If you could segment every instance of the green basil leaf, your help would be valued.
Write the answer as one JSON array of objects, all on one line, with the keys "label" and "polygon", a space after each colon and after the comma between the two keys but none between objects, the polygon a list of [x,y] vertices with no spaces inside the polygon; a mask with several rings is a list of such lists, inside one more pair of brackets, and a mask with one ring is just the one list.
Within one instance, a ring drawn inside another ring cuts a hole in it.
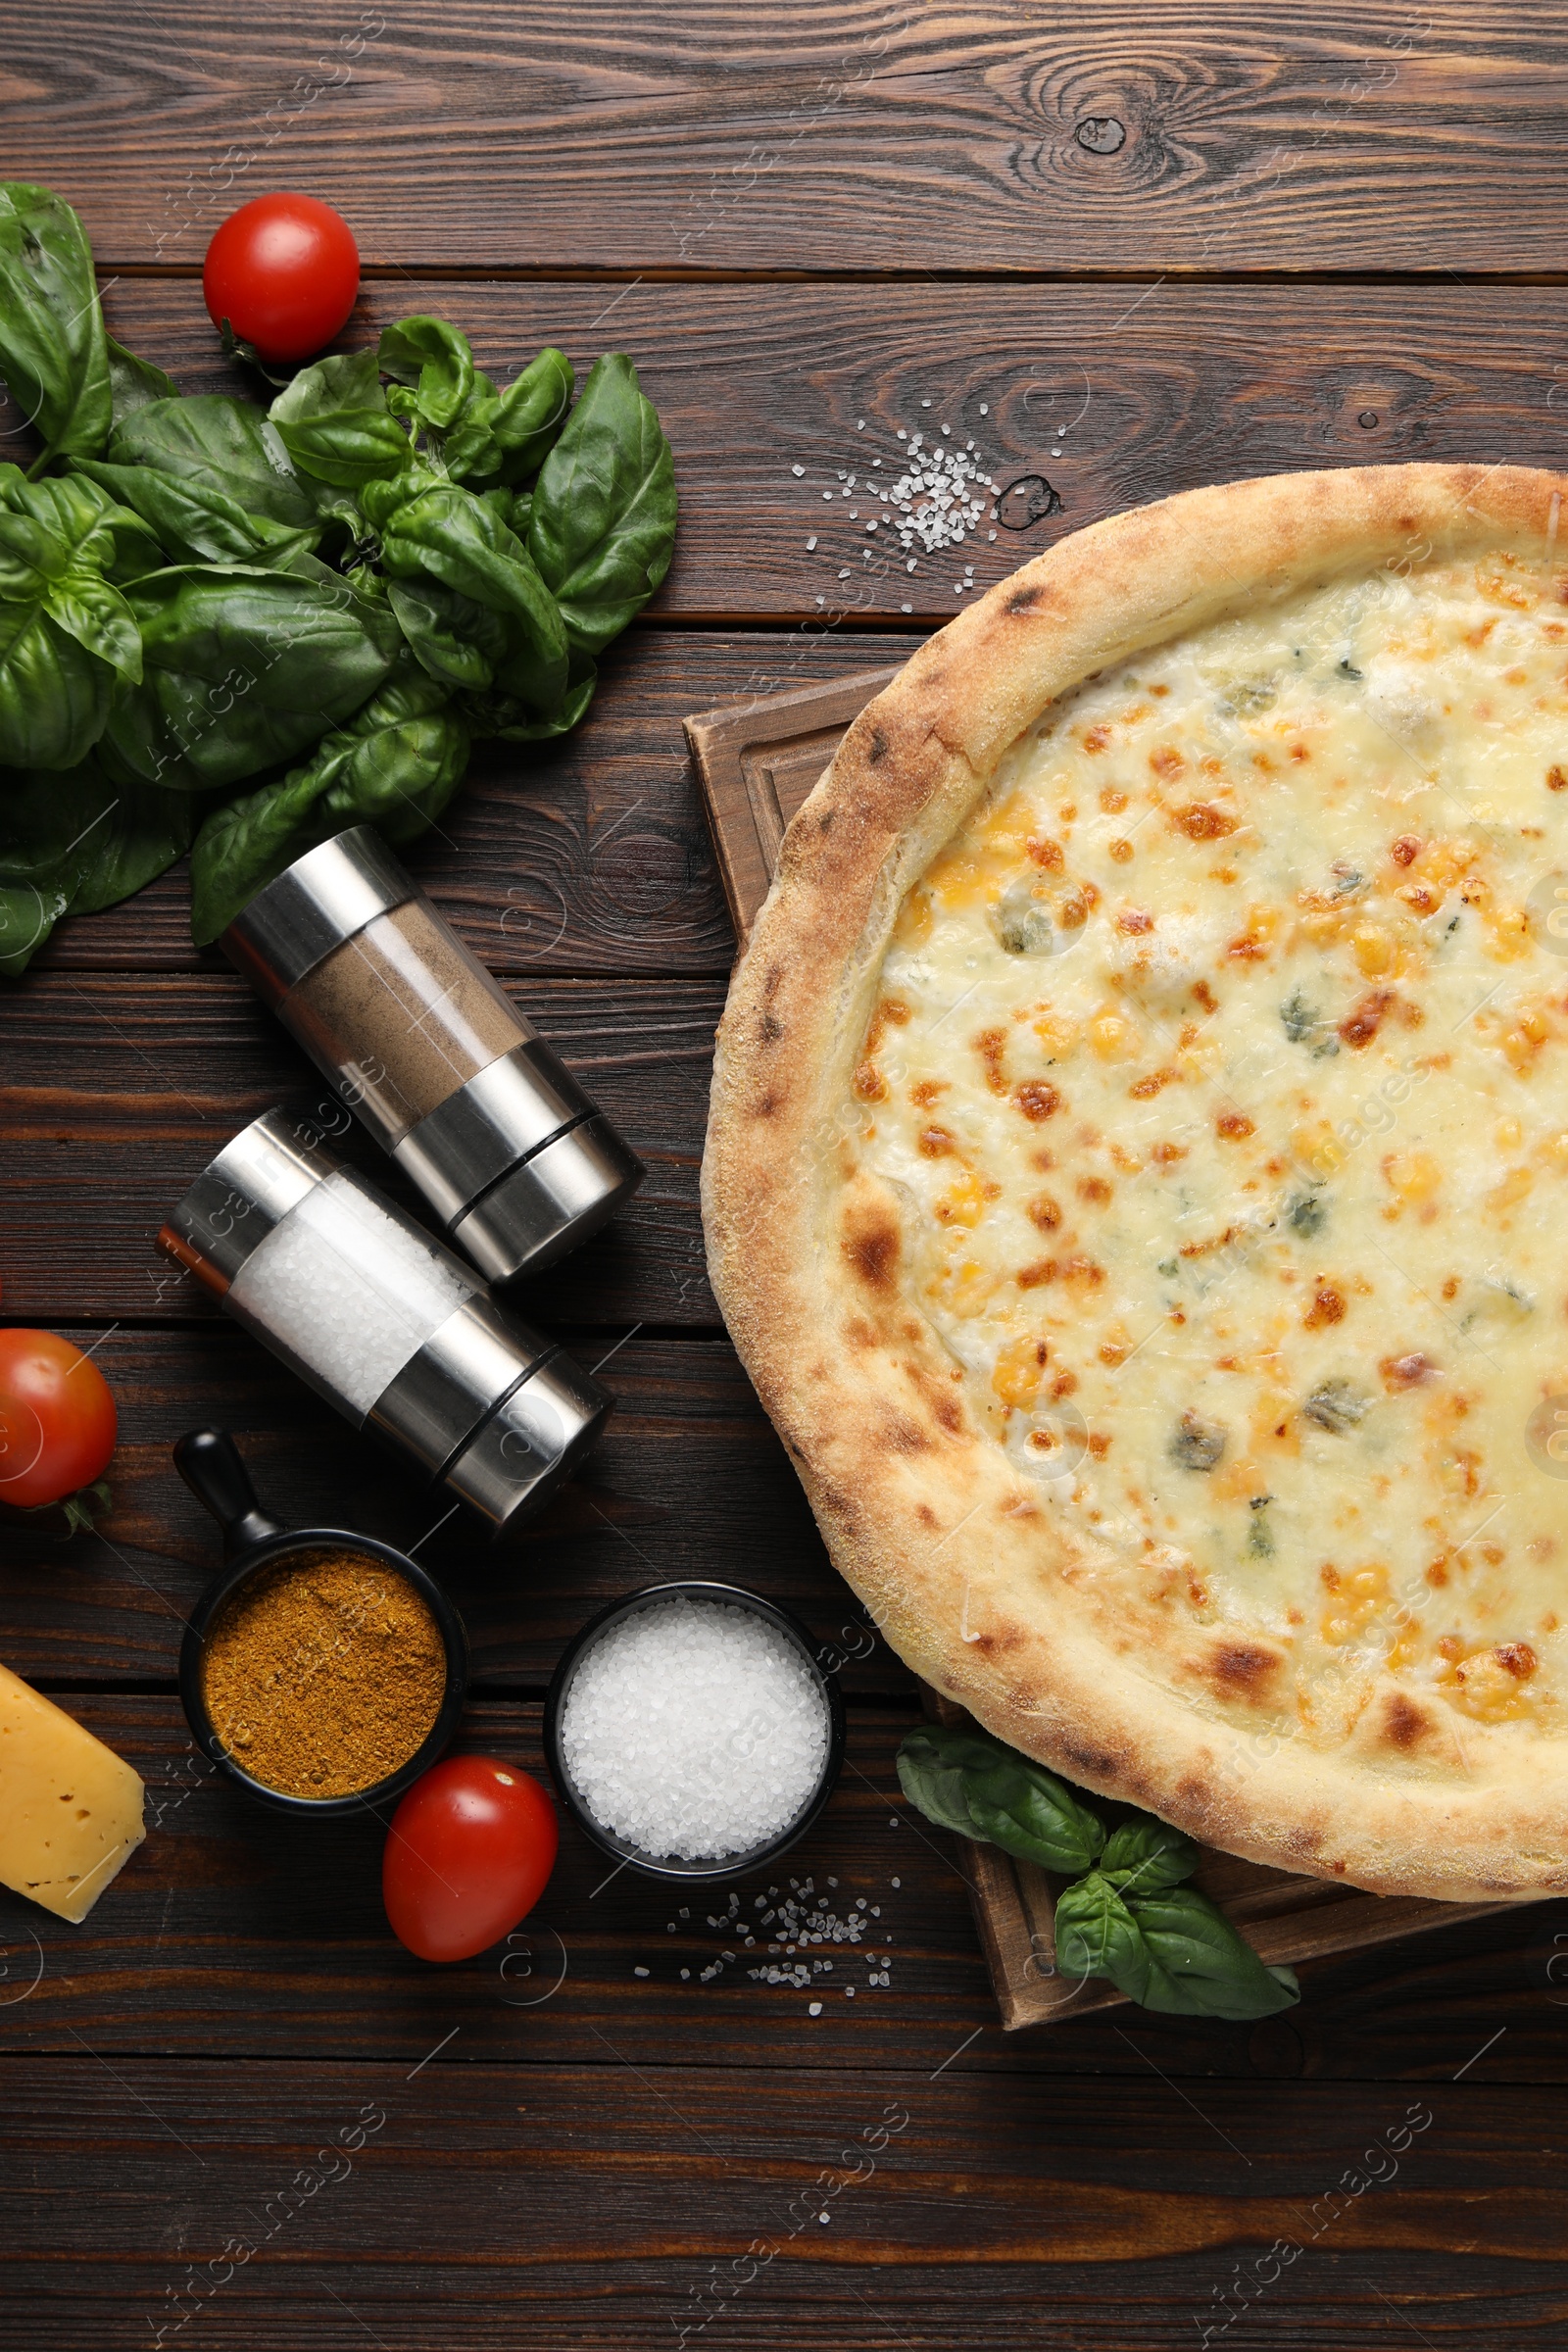
[{"label": "green basil leaf", "polygon": [[45,612],[54,622],[133,687],[140,679],[142,670],[140,629],[125,597],[89,564],[84,563],[70,569],[60,581],[52,583],[42,599]]},{"label": "green basil leaf", "polygon": [[356,822],[372,822],[394,844],[412,839],[437,817],[464,773],[468,754],[468,732],[447,703],[447,694],[405,658],[396,676],[344,727],[323,738],[307,764],[212,813],[203,824],[192,855],[192,936],[197,945],[208,945],[225,929],[251,898],[305,851]]},{"label": "green basil leaf", "polygon": [[0,972],[16,977],[64,914],[94,912],[128,897],[172,864],[189,846],[196,813],[190,796],[113,784],[91,759],[72,770],[0,774]]},{"label": "green basil leaf", "polygon": [[565,693],[568,674],[568,646],[559,611],[521,543],[487,504],[454,483],[436,486],[391,514],[382,533],[382,561],[393,579],[433,578],[506,620],[509,647],[505,660],[495,665],[495,683],[543,713],[552,710]]},{"label": "green basil leaf", "polygon": [[412,651],[424,671],[451,690],[483,691],[491,686],[498,666],[506,661],[508,647],[507,623],[501,615],[434,580],[409,579],[388,582],[389,602]]},{"label": "green basil leaf", "polygon": [[353,490],[377,477],[398,473],[411,460],[412,446],[406,432],[387,408],[374,354],[335,355],[302,369],[272,403],[269,416],[298,470],[335,487]]},{"label": "green basil leaf", "polygon": [[528,527],[528,546],[541,577],[556,596],[571,644],[594,655],[622,630],[663,580],[672,554],[676,517],[672,456],[654,408],[641,392],[633,363],[623,354],[610,354],[596,363],[579,401],[539,471]]},{"label": "green basil leaf", "polygon": [[1054,1929],[1057,1970],[1067,1978],[1108,1978],[1129,1999],[1151,2006],[1149,1998],[1153,1969],[1152,1952],[1135,1917],[1116,1889],[1098,1872],[1093,1871],[1062,1891],[1055,1904]]},{"label": "green basil leaf", "polygon": [[172,789],[202,791],[240,781],[298,757],[328,728],[342,723],[387,677],[399,647],[396,623],[388,609],[303,556],[298,561],[320,575],[236,566],[179,566],[149,576],[128,592],[142,633],[144,671],[141,686],[120,693],[105,737],[105,757],[113,772]]},{"label": "green basil leaf", "polygon": [[113,405],[106,338],[90,248],[75,212],[46,188],[24,182],[0,183],[0,370],[24,418],[37,429],[44,443],[43,457],[99,455],[111,431]]},{"label": "green basil leaf", "polygon": [[1018,1755],[966,1775],[966,1801],[979,1834],[1005,1850],[1049,1870],[1063,1873],[1084,1871],[1092,1867],[1105,1835],[1099,1819],[1078,1802],[1062,1781]]},{"label": "green basil leaf", "polygon": [[113,424],[117,427],[135,411],[157,400],[179,398],[178,387],[165,371],[128,351],[111,335],[105,335],[112,395]]},{"label": "green basil leaf", "polygon": [[104,733],[114,695],[116,672],[55,621],[37,601],[0,604],[0,764],[19,768],[71,769],[78,765]]},{"label": "green basil leaf", "polygon": [[1210,2015],[1232,2020],[1257,2018],[1297,2004],[1299,1990],[1292,1971],[1269,1969],[1220,1910],[1197,1889],[1183,1885],[1146,1895],[1129,1891],[1124,1898],[1151,1959],[1146,1991],[1136,1996],[1151,2008],[1178,2014]]},{"label": "green basil leaf", "polygon": [[910,1803],[937,1825],[972,1839],[980,1836],[968,1811],[964,1793],[966,1764],[990,1760],[979,1740],[940,1726],[928,1726],[905,1736],[896,1760],[901,1788]]},{"label": "green basil leaf", "polygon": [[458,327],[428,316],[414,316],[387,326],[380,334],[378,356],[380,369],[403,385],[416,388],[413,413],[427,426],[443,431],[453,423],[473,390],[474,374],[471,348],[466,337]]},{"label": "green basil leaf", "polygon": [[932,1725],[908,1736],[900,1749],[899,1771],[906,1795],[934,1820],[1054,1871],[1075,1873],[1090,1868],[1105,1838],[1102,1823],[1057,1777],[981,1730]]},{"label": "green basil leaf", "polygon": [[120,512],[96,485],[71,477],[28,483],[15,466],[0,467],[0,762],[21,768],[74,768],[98,739],[107,719],[116,672],[132,685],[140,674],[140,641],[135,619],[122,594],[105,579],[102,565],[117,554],[113,520]]},{"label": "green basil leaf", "polygon": [[149,467],[230,500],[252,514],[296,530],[310,528],[318,520],[315,502],[294,468],[279,433],[257,407],[225,395],[200,395],[151,402],[118,421],[106,455],[114,465]]},{"label": "green basil leaf", "polygon": [[139,466],[84,461],[76,468],[141,519],[162,543],[165,562],[207,562],[273,565],[303,549],[314,549],[320,533],[315,528],[294,529],[249,512],[228,496],[204,482]]},{"label": "green basil leaf", "polygon": [[496,409],[487,420],[487,431],[502,452],[504,479],[510,484],[526,481],[535,473],[564,431],[571,412],[575,380],[572,366],[562,351],[546,346],[498,397]]},{"label": "green basil leaf", "polygon": [[1106,1841],[1098,1866],[1102,1873],[1126,1895],[1152,1893],[1187,1879],[1197,1867],[1200,1852],[1196,1842],[1172,1827],[1148,1815],[1116,1826]]}]

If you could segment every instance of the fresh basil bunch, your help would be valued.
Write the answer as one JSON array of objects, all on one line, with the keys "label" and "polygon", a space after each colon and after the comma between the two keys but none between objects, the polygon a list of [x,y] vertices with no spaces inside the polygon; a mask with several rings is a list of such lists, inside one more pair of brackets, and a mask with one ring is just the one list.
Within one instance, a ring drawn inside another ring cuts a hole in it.
[{"label": "fresh basil bunch", "polygon": [[29,470],[0,465],[0,972],[18,973],[63,912],[113,905],[192,848],[193,938],[207,945],[282,866],[332,832],[367,818],[403,843],[431,823],[462,779],[474,739],[536,742],[569,731],[590,707],[600,655],[661,584],[669,564],[677,514],[671,450],[624,354],[600,359],[577,399],[570,362],[549,347],[504,388],[479,369],[459,327],[421,315],[387,327],[376,352],[330,356],[301,369],[266,410],[223,394],[181,398],[173,381],[106,335],[86,238],[74,211],[45,188],[0,183],[0,375],[44,446]]},{"label": "fresh basil bunch", "polygon": [[1211,1901],[1185,1882],[1197,1866],[1200,1850],[1190,1838],[1152,1817],[1139,1814],[1110,1831],[1060,1779],[982,1731],[930,1726],[907,1735],[897,1757],[900,1783],[907,1798],[935,1823],[1071,1879],[1055,1903],[1056,1962],[1064,1976],[1106,1978],[1131,1999],[1152,2010],[1246,2020],[1288,2008],[1300,1998],[1296,1977],[1289,1968],[1269,1968]]}]

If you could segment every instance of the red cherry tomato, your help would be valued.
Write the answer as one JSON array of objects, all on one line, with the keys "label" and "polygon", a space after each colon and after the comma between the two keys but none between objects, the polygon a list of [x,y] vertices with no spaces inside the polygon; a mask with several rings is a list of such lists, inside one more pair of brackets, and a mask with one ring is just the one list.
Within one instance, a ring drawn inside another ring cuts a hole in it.
[{"label": "red cherry tomato", "polygon": [[204,298],[215,325],[223,321],[266,362],[297,362],[319,352],[341,329],[353,309],[359,287],[359,252],[348,222],[330,206],[302,194],[282,193],[255,198],[231,215],[217,230],[207,250],[203,277]]},{"label": "red cherry tomato", "polygon": [[548,1881],[557,1856],[559,1832],[553,1803],[541,1785],[514,1765],[486,1757],[465,1755],[443,1759],[407,1791],[392,1818],[383,1857],[383,1897],[389,1923],[404,1946],[427,1961],[450,1962],[471,1957],[500,1940],[529,1912]]},{"label": "red cherry tomato", "polygon": [[97,1366],[68,1340],[40,1330],[0,1330],[0,1501],[24,1508],[55,1502],[97,1480],[108,1463],[116,1443],[117,1415],[113,1396]]}]

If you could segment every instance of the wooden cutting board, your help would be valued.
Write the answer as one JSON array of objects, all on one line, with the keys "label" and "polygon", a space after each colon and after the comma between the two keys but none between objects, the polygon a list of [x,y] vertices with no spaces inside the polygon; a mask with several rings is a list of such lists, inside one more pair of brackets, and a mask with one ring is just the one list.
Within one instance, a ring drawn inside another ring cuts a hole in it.
[{"label": "wooden cutting board", "polygon": [[[785,829],[824,770],[849,723],[898,673],[895,665],[689,717],[685,725],[730,909],[743,946],[770,885]],[[1507,1907],[1381,1897],[1329,1882],[1293,1875],[1206,1848],[1193,1882],[1223,1909],[1267,1963],[1288,1965],[1382,1943]],[[1078,1980],[1056,1973],[1054,1926],[1055,1885],[1049,1875],[989,1845],[964,1844],[962,1865],[1005,2031],[1050,2023],[1122,2003],[1125,1997],[1102,1980]],[[927,1713],[946,1723],[966,1722],[962,1709],[927,1690]]]}]

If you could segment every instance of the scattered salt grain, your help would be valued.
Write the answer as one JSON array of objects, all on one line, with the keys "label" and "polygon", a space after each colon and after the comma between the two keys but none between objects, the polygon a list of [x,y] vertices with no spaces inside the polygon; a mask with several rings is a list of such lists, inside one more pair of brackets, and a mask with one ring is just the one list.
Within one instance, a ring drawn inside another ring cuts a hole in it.
[{"label": "scattered salt grain", "polygon": [[905,603],[901,605],[901,611],[906,613],[912,612],[912,604],[908,603]]},{"label": "scattered salt grain", "polygon": [[650,1972],[647,1967],[639,1966],[635,1966],[632,1972],[635,1978],[645,1979],[649,1977]]},{"label": "scattered salt grain", "polygon": [[983,416],[989,414],[988,404],[981,404],[979,410],[979,414]]},{"label": "scattered salt grain", "polygon": [[901,1880],[897,1875],[891,1879],[891,1886],[896,1889],[901,1888]]},{"label": "scattered salt grain", "polygon": [[821,2015],[823,2004],[819,2001],[812,2001],[808,2006],[808,2015],[814,2018]]},{"label": "scattered salt grain", "polygon": [[796,477],[800,477],[804,476],[805,468],[803,465],[799,464],[795,464],[792,467],[792,472]]},{"label": "scattered salt grain", "polygon": [[[808,536],[806,544],[807,552],[813,552],[817,544],[817,538],[815,534]],[[996,536],[993,532],[992,536]]]},{"label": "scattered salt grain", "polygon": [[780,1834],[808,1803],[820,1779],[828,1743],[828,1712],[820,1682],[795,1644],[773,1626],[740,1607],[677,1597],[621,1620],[590,1646],[574,1673],[562,1715],[561,1747],[575,1786],[595,1820],[651,1854],[699,1861],[746,1851]]}]

